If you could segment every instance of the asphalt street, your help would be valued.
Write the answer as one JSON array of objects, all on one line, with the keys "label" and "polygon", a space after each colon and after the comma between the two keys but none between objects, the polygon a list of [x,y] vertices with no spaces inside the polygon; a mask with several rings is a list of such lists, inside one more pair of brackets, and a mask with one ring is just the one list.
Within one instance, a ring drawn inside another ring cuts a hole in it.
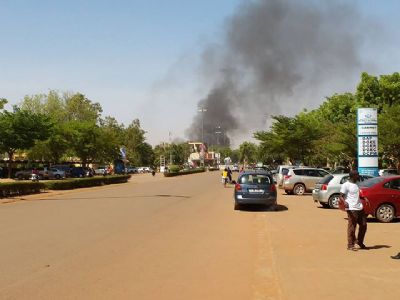
[{"label": "asphalt street", "polygon": [[311,196],[285,196],[279,190],[278,207],[274,212],[253,208],[242,211],[233,211],[233,187],[223,188],[218,171],[172,178],[147,175],[134,176],[129,183],[125,184],[30,196],[0,202],[0,299],[347,299],[375,299],[382,296],[397,299],[399,292],[400,262],[388,258],[400,250],[400,223],[382,224],[369,220],[366,241],[371,250],[352,252],[346,250],[346,222],[344,212],[321,208],[313,202]]}]

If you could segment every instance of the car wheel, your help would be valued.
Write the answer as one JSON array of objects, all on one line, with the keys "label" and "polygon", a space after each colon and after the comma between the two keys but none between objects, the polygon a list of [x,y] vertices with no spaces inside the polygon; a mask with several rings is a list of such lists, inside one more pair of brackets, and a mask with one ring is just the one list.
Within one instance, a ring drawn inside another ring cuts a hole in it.
[{"label": "car wheel", "polygon": [[241,206],[240,204],[236,203],[234,205],[234,210],[240,210]]},{"label": "car wheel", "polygon": [[383,204],[379,206],[376,211],[376,218],[381,222],[388,223],[392,221],[394,219],[395,215],[395,210],[393,206],[389,204]]},{"label": "car wheel", "polygon": [[329,205],[330,208],[337,209],[339,208],[339,194],[335,194],[331,196],[330,197],[328,201]]},{"label": "car wheel", "polygon": [[305,186],[302,184],[296,184],[294,187],[293,191],[295,195],[304,195],[304,194],[306,190],[305,191]]},{"label": "car wheel", "polygon": [[58,174],[56,174],[55,177],[55,179],[60,179],[62,177]]}]

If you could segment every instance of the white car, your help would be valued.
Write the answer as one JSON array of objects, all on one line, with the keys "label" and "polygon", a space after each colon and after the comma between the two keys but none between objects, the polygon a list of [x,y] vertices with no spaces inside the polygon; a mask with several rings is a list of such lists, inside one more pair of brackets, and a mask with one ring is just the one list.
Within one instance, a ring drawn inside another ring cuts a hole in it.
[{"label": "white car", "polygon": [[138,173],[149,173],[153,170],[149,167],[139,167],[138,169]]},{"label": "white car", "polygon": [[106,167],[104,166],[100,166],[94,170],[96,176],[97,175],[104,175],[106,170]]},{"label": "white car", "polygon": [[239,166],[237,165],[233,165],[232,170],[232,172],[239,172]]}]

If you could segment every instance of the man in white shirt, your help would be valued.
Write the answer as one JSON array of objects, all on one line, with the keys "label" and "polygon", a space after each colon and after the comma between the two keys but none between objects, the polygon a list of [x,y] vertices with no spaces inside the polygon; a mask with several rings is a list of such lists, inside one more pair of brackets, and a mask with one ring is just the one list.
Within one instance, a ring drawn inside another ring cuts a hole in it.
[{"label": "man in white shirt", "polygon": [[[348,218],[348,250],[357,250],[354,245],[357,244],[360,249],[366,249],[366,246],[364,244],[364,239],[367,228],[367,222],[366,215],[363,209],[363,206],[360,200],[359,193],[359,188],[357,184],[359,177],[359,173],[354,170],[349,173],[350,178],[348,182],[344,183],[341,187],[340,194],[340,201],[345,204],[345,208],[347,212]],[[355,234],[357,223],[359,226],[357,240]]]}]

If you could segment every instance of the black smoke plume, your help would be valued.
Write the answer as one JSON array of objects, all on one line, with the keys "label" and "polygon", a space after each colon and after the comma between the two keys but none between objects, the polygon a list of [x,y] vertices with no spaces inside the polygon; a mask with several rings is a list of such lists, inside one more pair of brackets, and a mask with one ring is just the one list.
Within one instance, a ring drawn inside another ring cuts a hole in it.
[{"label": "black smoke plume", "polygon": [[369,25],[360,14],[355,4],[350,1],[259,0],[243,2],[234,15],[227,20],[222,41],[209,46],[204,51],[201,69],[204,74],[205,81],[211,82],[211,89],[197,105],[202,108],[206,108],[207,112],[197,114],[187,132],[188,137],[193,140],[201,140],[204,119],[204,141],[210,144],[230,145],[230,137],[237,141],[244,137],[249,138],[254,131],[266,128],[272,115],[283,114],[291,115],[322,102],[325,96],[350,88],[360,73],[362,62],[358,53]]}]

